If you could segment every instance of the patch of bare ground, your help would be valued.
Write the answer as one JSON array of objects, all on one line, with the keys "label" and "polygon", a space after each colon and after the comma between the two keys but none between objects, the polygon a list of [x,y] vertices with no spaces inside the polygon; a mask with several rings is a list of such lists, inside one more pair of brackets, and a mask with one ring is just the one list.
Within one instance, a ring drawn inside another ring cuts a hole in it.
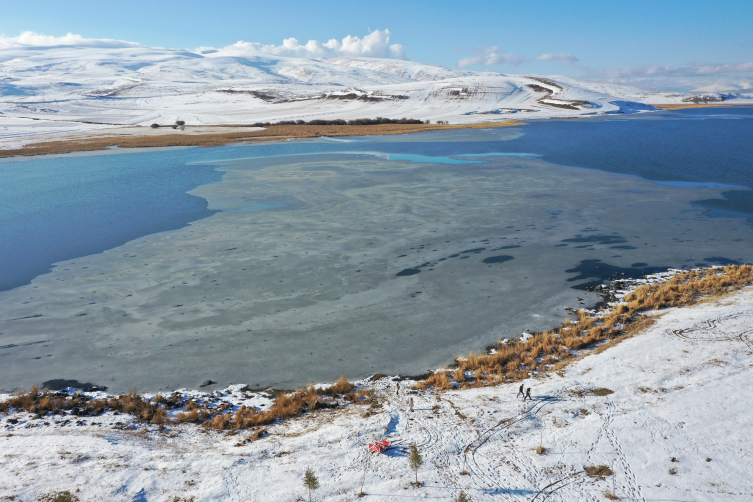
[{"label": "patch of bare ground", "polygon": [[678,273],[667,280],[640,286],[624,297],[621,303],[613,307],[603,307],[597,312],[589,313],[584,310],[577,311],[577,320],[566,319],[560,328],[537,334],[524,341],[500,342],[486,353],[468,355],[456,359],[454,371],[438,371],[416,385],[422,389],[433,388],[439,390],[479,387],[523,380],[533,373],[541,374],[560,371],[574,361],[587,355],[600,352],[644,330],[653,323],[656,316],[655,312],[670,307],[690,306],[710,298],[716,298],[749,285],[753,283],[753,265],[732,265],[725,267],[699,269]]},{"label": "patch of bare ground", "polygon": [[613,472],[611,468],[605,465],[601,465],[597,466],[584,466],[584,470],[588,476],[597,477],[609,476],[613,474]]},{"label": "patch of bare ground", "polygon": [[669,110],[675,110],[695,108],[723,107],[736,106],[753,106],[753,103],[683,103],[681,104],[652,104],[655,108],[659,108]]},{"label": "patch of bare ground", "polygon": [[356,125],[272,125],[260,130],[256,129],[247,131],[205,134],[173,134],[151,135],[146,133],[142,135],[96,137],[72,140],[31,143],[18,149],[0,150],[0,157],[30,156],[102,150],[113,147],[128,148],[191,146],[214,147],[233,143],[246,142],[284,140],[295,138],[312,138],[324,136],[330,137],[391,135],[440,130],[488,128],[519,126],[524,124],[512,119],[503,121],[453,125],[441,124],[398,124]]},{"label": "patch of bare ground", "polygon": [[37,500],[40,502],[75,502],[80,501],[78,497],[69,491],[60,491],[58,492],[53,492],[41,495]]}]

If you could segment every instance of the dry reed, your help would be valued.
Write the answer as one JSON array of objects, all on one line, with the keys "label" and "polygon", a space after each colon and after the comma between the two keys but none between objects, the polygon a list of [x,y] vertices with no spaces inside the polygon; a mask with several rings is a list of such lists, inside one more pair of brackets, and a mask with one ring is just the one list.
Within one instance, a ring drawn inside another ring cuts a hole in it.
[{"label": "dry reed", "polygon": [[93,399],[79,393],[70,396],[60,393],[41,390],[36,383],[29,392],[20,392],[8,400],[0,402],[0,413],[27,411],[41,417],[51,414],[79,416],[97,416],[109,411],[115,411],[131,415],[143,423],[161,425],[172,423],[168,410],[182,409],[174,421],[180,423],[186,422],[200,424],[205,428],[218,431],[241,430],[270,424],[311,411],[335,408],[339,406],[338,398],[356,404],[373,404],[373,393],[370,389],[358,388],[342,376],[327,388],[316,389],[313,384],[290,393],[280,393],[270,408],[264,411],[251,407],[242,406],[235,411],[228,402],[212,408],[207,402],[184,401],[180,394],[173,394],[167,397],[159,395],[151,399],[145,399],[134,390],[124,395],[99,399]]},{"label": "dry reed", "polygon": [[[418,388],[444,390],[455,388],[469,388],[523,380],[536,372],[558,371],[577,358],[583,349],[610,346],[632,336],[654,322],[644,312],[695,304],[704,299],[725,294],[749,285],[753,283],[753,265],[731,265],[726,267],[699,269],[678,273],[665,281],[640,286],[624,297],[622,303],[612,308],[605,308],[592,315],[583,310],[577,311],[578,319],[566,319],[559,328],[534,335],[524,342],[512,341],[507,344],[499,342],[491,353],[473,354],[455,361],[456,368],[454,372],[437,372],[417,384]],[[466,378],[471,373],[474,378]]]}]

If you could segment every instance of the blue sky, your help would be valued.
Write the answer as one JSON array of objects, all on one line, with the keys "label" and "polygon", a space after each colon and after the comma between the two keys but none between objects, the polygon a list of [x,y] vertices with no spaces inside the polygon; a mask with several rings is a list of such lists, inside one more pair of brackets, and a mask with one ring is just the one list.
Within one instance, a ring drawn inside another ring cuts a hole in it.
[{"label": "blue sky", "polygon": [[0,33],[11,37],[27,31],[59,36],[71,32],[90,38],[111,38],[162,47],[193,48],[200,46],[222,47],[241,40],[279,45],[285,38],[296,37],[302,44],[311,39],[325,41],[350,35],[362,37],[375,29],[390,29],[390,42],[403,45],[410,60],[457,68],[461,59],[468,69],[521,73],[559,74],[626,81],[663,83],[662,87],[687,88],[687,83],[723,81],[743,87],[752,81],[753,63],[753,1],[561,1],[538,0],[534,2],[416,0],[365,2],[257,1],[154,1],[130,0],[124,4],[70,0],[64,2],[28,0],[24,2],[4,2],[0,19]]}]

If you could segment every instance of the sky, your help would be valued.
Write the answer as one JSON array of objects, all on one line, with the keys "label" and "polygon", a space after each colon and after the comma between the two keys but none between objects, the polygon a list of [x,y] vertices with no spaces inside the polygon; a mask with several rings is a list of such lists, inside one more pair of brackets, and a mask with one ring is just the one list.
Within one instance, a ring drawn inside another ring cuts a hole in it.
[{"label": "sky", "polygon": [[371,49],[362,42],[370,33],[389,40],[378,55],[458,68],[509,73],[552,74],[622,82],[672,90],[696,90],[753,89],[753,0],[560,1],[540,0],[533,2],[498,0],[491,1],[393,0],[336,2],[286,1],[265,2],[232,0],[217,2],[190,0],[130,0],[124,4],[75,0],[27,0],[23,2],[5,1],[0,12],[0,34],[12,39],[27,31],[59,37],[71,32],[86,38],[126,40],[149,46],[189,49],[226,46],[242,41],[265,47],[296,47],[291,37],[304,47],[310,39],[326,44],[333,39],[348,50]]}]

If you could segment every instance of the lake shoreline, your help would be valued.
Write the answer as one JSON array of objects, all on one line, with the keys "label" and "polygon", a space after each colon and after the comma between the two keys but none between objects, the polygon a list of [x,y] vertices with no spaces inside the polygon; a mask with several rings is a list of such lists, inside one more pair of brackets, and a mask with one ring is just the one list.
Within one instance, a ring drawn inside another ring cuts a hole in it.
[{"label": "lake shoreline", "polygon": [[[177,231],[143,237],[109,252],[59,264],[51,274],[41,275],[28,289],[3,293],[0,302],[7,314],[3,338],[17,347],[8,350],[6,388],[27,387],[37,379],[72,378],[105,385],[118,392],[136,387],[150,391],[177,388],[210,379],[225,383],[243,381],[254,387],[287,388],[338,377],[362,378],[368,370],[392,374],[415,375],[448,363],[470,347],[477,351],[505,337],[515,338],[525,330],[536,332],[560,325],[566,307],[591,306],[596,297],[592,285],[616,275],[633,276],[640,267],[697,265],[701,263],[751,262],[744,239],[733,239],[735,230],[747,235],[739,220],[711,219],[686,204],[719,197],[718,187],[673,188],[618,173],[561,167],[536,158],[494,157],[475,167],[433,164],[434,155],[488,154],[492,142],[520,134],[522,129],[432,132],[413,137],[425,163],[407,158],[388,162],[370,156],[312,155],[332,143],[324,140],[283,142],[250,148],[274,156],[246,159],[246,145],[217,156],[215,149],[178,151],[174,155],[220,160],[225,181],[202,186],[188,193],[206,200],[218,214]],[[260,205],[280,200],[279,192],[308,203],[302,211],[252,211]],[[85,350],[88,354],[74,375],[65,363]],[[405,136],[395,146],[385,142],[387,152],[413,151]],[[434,347],[413,354],[429,332]],[[311,157],[272,158],[313,149]],[[140,159],[141,154],[132,160],[161,166],[166,159]],[[279,372],[271,361],[291,361]],[[456,147],[444,144],[460,134]],[[598,227],[593,226],[595,210],[602,221]],[[401,270],[422,270],[407,278]],[[43,175],[52,167],[40,160]],[[380,225],[366,224],[379,214]],[[324,366],[339,372],[333,375],[319,369]],[[61,333],[50,341],[42,333]],[[610,124],[627,125],[632,121],[614,120]],[[514,254],[514,262],[496,260]],[[341,147],[350,151],[358,142]],[[642,248],[657,243],[660,249]]]},{"label": "lake shoreline", "polygon": [[[462,124],[396,124],[331,126],[301,125],[269,126],[264,128],[235,126],[185,126],[187,130],[164,134],[161,130],[173,128],[165,127],[157,129],[124,126],[121,130],[123,134],[117,136],[118,130],[108,129],[97,135],[89,133],[85,135],[78,134],[77,138],[30,143],[15,149],[0,149],[0,159],[14,159],[20,157],[35,157],[87,152],[106,152],[115,148],[131,151],[160,148],[209,147],[251,142],[285,141],[295,139],[311,139],[327,137],[399,135],[421,132],[466,129],[486,129],[504,127],[517,127],[525,124],[514,119],[507,119],[503,121]],[[213,132],[192,134],[192,129],[205,129]],[[214,130],[232,129],[232,132],[219,132]]]},{"label": "lake shoreline", "polygon": [[652,106],[665,110],[675,110],[699,108],[733,107],[738,106],[753,106],[753,103],[686,103],[681,104],[652,104]]},{"label": "lake shoreline", "polygon": [[[121,125],[117,127],[76,132],[51,134],[43,141],[32,140],[18,148],[0,148],[0,163],[28,158],[45,157],[73,154],[94,154],[127,153],[151,150],[185,148],[200,146],[220,146],[329,137],[349,137],[411,134],[421,132],[466,129],[481,129],[522,126],[527,124],[519,119],[512,118],[498,121],[456,124],[397,124],[330,126],[318,126],[302,125],[257,127],[246,125],[187,125],[182,131],[167,125],[154,129],[144,126]],[[684,103],[680,104],[650,104],[660,111],[672,111],[688,109],[737,107],[753,106],[753,103]],[[522,120],[561,120],[586,118],[581,116],[555,116],[538,118],[527,118]]]},{"label": "lake shoreline", "polygon": [[[497,486],[522,487],[537,495],[556,482],[554,490],[567,500],[602,497],[608,489],[623,497],[670,498],[682,494],[704,501],[710,493],[749,492],[750,484],[742,452],[750,450],[750,438],[740,424],[751,401],[749,359],[752,339],[739,333],[749,323],[753,294],[749,286],[734,293],[708,297],[691,306],[665,308],[651,316],[655,323],[616,344],[606,342],[556,371],[528,375],[524,380],[477,388],[422,389],[411,381],[381,375],[359,382],[353,401],[333,387],[315,386],[306,390],[313,397],[298,414],[245,428],[242,423],[275,410],[278,402],[294,403],[294,398],[269,391],[257,392],[236,384],[201,393],[184,389],[173,393],[133,394],[111,402],[122,408],[133,406],[152,412],[151,420],[96,405],[107,398],[103,392],[53,392],[46,396],[0,396],[0,403],[14,401],[22,405],[2,413],[4,456],[0,472],[9,481],[0,487],[0,498],[35,500],[46,494],[92,500],[126,495],[129,501],[138,497],[185,496],[244,501],[250,490],[271,500],[290,496],[305,466],[313,465],[322,480],[320,499],[347,501],[366,493],[373,497],[383,493],[419,493],[445,499],[448,490],[462,489],[478,498]],[[404,458],[411,444],[416,444],[427,464],[419,473],[423,487],[408,485],[415,477]],[[369,443],[386,440],[388,448],[378,454],[369,452]],[[531,390],[531,400],[516,396],[520,385]],[[611,442],[598,449],[592,447],[605,437]],[[199,423],[205,412],[214,414],[216,418]],[[735,400],[728,397],[727,389],[736,389]],[[88,475],[80,476],[82,463]]]}]

